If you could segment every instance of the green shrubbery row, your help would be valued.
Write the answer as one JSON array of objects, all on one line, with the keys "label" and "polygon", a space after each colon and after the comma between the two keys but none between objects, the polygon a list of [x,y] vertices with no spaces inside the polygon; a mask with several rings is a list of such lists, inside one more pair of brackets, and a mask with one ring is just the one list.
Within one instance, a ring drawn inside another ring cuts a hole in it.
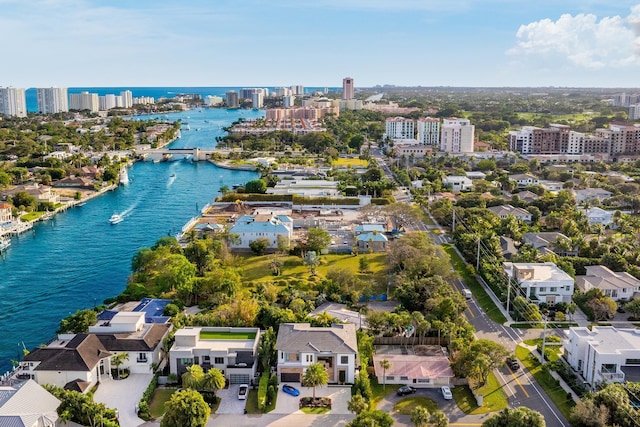
[{"label": "green shrubbery row", "polygon": [[144,392],[139,402],[138,407],[138,415],[142,420],[148,421],[151,419],[150,410],[149,406],[154,392],[157,387],[158,383],[159,372],[156,372],[147,388]]}]

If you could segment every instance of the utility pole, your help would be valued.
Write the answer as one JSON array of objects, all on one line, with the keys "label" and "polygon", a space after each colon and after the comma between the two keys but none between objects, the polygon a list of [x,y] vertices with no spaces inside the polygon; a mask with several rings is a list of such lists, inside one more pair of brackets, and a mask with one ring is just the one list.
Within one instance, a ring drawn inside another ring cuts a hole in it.
[{"label": "utility pole", "polygon": [[453,212],[452,229],[452,233],[456,232],[455,231],[456,220],[455,207],[452,212]]},{"label": "utility pole", "polygon": [[511,279],[511,275],[507,275],[508,282],[507,293],[507,297],[506,308],[507,314],[509,314],[510,298]]},{"label": "utility pole", "polygon": [[543,320],[544,326],[543,330],[542,343],[542,353],[541,358],[542,356],[541,363],[544,364],[545,362],[545,353],[546,335],[547,321],[547,317],[543,315]]},{"label": "utility pole", "polygon": [[479,235],[477,243],[477,248],[476,267],[476,273],[479,273],[480,259],[480,247],[481,239]]}]

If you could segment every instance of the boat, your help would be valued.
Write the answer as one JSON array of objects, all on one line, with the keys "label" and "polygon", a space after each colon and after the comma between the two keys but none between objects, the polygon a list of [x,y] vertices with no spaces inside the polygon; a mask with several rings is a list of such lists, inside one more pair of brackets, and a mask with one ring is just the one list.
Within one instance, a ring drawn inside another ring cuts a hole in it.
[{"label": "boat", "polygon": [[175,178],[176,176],[176,174],[174,173],[170,175],[170,178]]},{"label": "boat", "polygon": [[125,185],[130,183],[129,176],[128,178],[128,173],[126,167],[122,167],[120,172],[120,176],[119,180],[120,184],[124,184]]},{"label": "boat", "polygon": [[76,204],[77,207],[81,207],[86,205],[86,202],[81,202]]},{"label": "boat", "polygon": [[114,213],[109,220],[109,222],[113,225],[122,222],[124,218],[123,217],[122,215],[115,213]]},{"label": "boat", "polygon": [[0,253],[4,251],[11,245],[11,241],[9,238],[1,237],[0,238]]}]

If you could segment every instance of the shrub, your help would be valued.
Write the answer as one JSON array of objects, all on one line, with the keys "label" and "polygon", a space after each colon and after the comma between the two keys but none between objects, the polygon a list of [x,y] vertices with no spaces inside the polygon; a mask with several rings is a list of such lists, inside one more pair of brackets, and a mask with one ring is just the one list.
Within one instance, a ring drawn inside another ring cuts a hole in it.
[{"label": "shrub", "polygon": [[267,402],[267,395],[269,383],[269,373],[264,372],[262,375],[259,382],[258,395],[258,406],[260,410],[264,412],[266,410]]},{"label": "shrub", "polygon": [[157,387],[158,382],[159,372],[156,372],[147,388],[144,392],[138,404],[138,416],[142,419],[146,421],[150,420],[151,416],[149,410],[149,405],[154,392]]}]

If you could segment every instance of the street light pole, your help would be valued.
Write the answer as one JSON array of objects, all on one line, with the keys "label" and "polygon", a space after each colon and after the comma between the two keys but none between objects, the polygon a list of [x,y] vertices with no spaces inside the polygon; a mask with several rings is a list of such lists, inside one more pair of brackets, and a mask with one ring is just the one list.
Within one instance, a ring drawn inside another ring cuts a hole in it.
[{"label": "street light pole", "polygon": [[542,353],[541,358],[542,356],[541,363],[544,364],[545,362],[545,352],[546,336],[547,320],[546,316],[543,315],[543,320],[544,324],[542,342]]}]

